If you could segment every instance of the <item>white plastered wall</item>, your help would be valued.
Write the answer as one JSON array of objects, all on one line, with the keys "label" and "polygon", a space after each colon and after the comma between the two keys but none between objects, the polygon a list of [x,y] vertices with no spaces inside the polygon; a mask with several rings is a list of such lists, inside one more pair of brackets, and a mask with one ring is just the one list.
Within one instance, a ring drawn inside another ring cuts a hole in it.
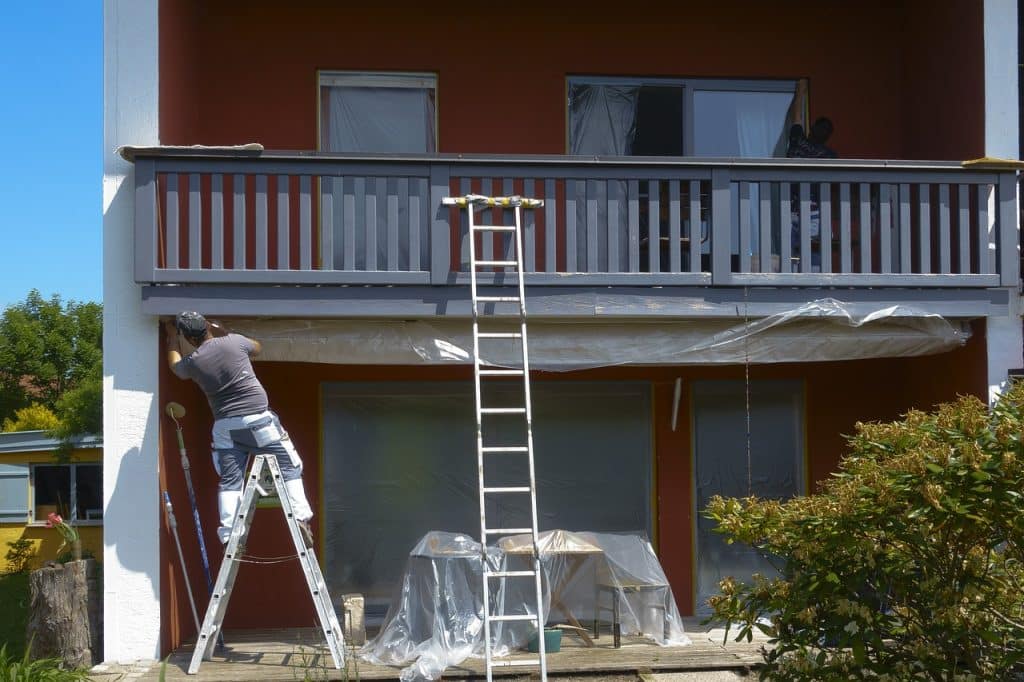
[{"label": "white plastered wall", "polygon": [[114,152],[119,145],[158,145],[157,83],[158,79],[158,0],[104,0],[104,166],[103,189],[104,393],[104,661],[117,662],[158,659],[160,651],[159,504],[157,476],[157,440],[158,341],[156,320],[142,313],[140,289],[133,281],[134,168]]},{"label": "white plastered wall", "polygon": [[[985,146],[985,156],[999,158],[1016,158],[1019,153],[1017,48],[1017,0],[984,0]],[[989,396],[991,401],[1006,386],[1007,370],[1024,366],[1019,288],[1014,286],[1010,291],[1009,316],[986,318],[986,329]]]}]

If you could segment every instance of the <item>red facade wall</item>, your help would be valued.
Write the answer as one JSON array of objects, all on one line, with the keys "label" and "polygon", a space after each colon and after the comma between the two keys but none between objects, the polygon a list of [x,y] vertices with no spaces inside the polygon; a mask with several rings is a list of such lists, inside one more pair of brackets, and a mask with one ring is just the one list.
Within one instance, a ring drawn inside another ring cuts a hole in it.
[{"label": "red facade wall", "polygon": [[[833,146],[847,158],[972,158],[983,153],[982,4],[967,0],[936,4],[921,0],[822,3],[823,12],[806,3],[727,0],[706,4],[639,1],[603,14],[591,2],[519,3],[511,19],[502,9],[452,2],[431,13],[423,5],[256,1],[243,2],[161,1],[160,6],[160,136],[163,144],[232,144],[257,141],[272,149],[315,149],[317,141],[316,70],[423,71],[437,73],[440,152],[564,154],[566,147],[566,76],[579,75],[809,79],[811,116],[828,115],[836,124]],[[856,420],[891,419],[913,406],[927,407],[961,393],[986,394],[984,329],[980,323],[966,349],[928,358],[753,367],[751,379],[798,378],[805,382],[809,482],[823,480],[834,468]],[[671,431],[669,415],[674,379],[743,379],[743,368],[618,368],[575,373],[570,378],[646,380],[652,382],[656,465],[657,545],[683,613],[693,613],[693,512],[688,391],[684,391],[677,431]],[[256,366],[277,411],[304,456],[306,489],[316,510],[319,504],[320,382],[354,380],[470,380],[467,368],[351,367],[262,362]],[[243,566],[225,623],[227,628],[310,625],[316,619],[296,563]],[[210,412],[196,386],[176,379],[162,366],[160,402],[175,400],[186,405],[185,434],[214,573],[219,565],[216,535],[216,476],[209,461]],[[202,609],[205,591],[171,422],[162,420],[161,477],[174,501],[194,590]],[[164,651],[177,646],[194,631],[172,540],[162,534]],[[280,514],[274,510],[257,512],[258,532],[247,549],[254,556],[277,556],[288,543]]]},{"label": "red facade wall", "polygon": [[419,71],[437,73],[440,151],[447,152],[562,154],[566,151],[565,76],[578,75],[809,79],[811,116],[826,115],[835,120],[834,146],[843,158],[973,158],[983,153],[982,3],[964,0],[937,5],[921,0],[828,3],[820,13],[805,3],[728,0],[705,4],[633,2],[627,12],[597,12],[591,3],[518,3],[513,18],[502,8],[451,2],[430,13],[421,5],[386,5],[255,0],[247,3],[181,1],[161,4],[160,131],[163,144],[232,144],[257,141],[272,149],[316,149],[316,77],[317,69]]}]

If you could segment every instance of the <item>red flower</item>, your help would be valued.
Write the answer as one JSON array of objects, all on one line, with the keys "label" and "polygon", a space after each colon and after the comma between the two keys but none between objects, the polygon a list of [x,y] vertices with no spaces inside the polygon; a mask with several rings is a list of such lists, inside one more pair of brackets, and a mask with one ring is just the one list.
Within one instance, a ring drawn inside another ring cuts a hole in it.
[{"label": "red flower", "polygon": [[46,526],[49,528],[55,527],[63,523],[62,517],[54,512],[48,513],[48,520]]}]

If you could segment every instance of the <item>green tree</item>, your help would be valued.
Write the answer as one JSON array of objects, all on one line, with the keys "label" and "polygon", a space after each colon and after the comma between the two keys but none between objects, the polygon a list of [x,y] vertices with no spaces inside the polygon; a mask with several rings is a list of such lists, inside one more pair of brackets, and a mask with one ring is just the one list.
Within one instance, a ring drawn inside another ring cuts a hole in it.
[{"label": "green tree", "polygon": [[7,432],[14,432],[34,430],[54,430],[60,426],[60,420],[50,409],[43,405],[35,403],[29,406],[15,411],[14,419],[4,419],[0,431]]},{"label": "green tree", "polygon": [[962,398],[931,413],[912,411],[894,423],[857,424],[856,434],[848,439],[852,450],[820,494],[787,501],[715,498],[706,511],[730,541],[749,543],[774,560],[780,573],[774,577],[756,576],[749,585],[729,578],[720,583],[721,594],[710,600],[715,616],[739,626],[739,637],[749,637],[755,627],[772,637],[762,676],[772,679],[801,680],[891,679],[896,680],[1002,680],[1019,671],[1024,654],[1024,486],[1024,384],[1016,384],[991,410],[975,397]]},{"label": "green tree", "polygon": [[32,290],[23,302],[9,306],[0,317],[0,420],[14,419],[16,411],[37,402],[53,411],[64,424],[65,430],[82,428],[80,432],[98,432],[101,428],[102,391],[97,389],[102,380],[102,306],[91,302],[62,301],[59,294],[45,300],[37,290]]}]

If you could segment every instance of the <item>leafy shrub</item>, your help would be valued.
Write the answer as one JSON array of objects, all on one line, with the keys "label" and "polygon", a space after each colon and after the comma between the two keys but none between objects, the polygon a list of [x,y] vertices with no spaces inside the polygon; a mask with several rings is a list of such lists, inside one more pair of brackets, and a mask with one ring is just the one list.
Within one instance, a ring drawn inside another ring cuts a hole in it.
[{"label": "leafy shrub", "polygon": [[966,397],[928,413],[913,411],[894,423],[857,424],[855,436],[849,437],[850,453],[820,494],[786,501],[714,498],[705,511],[729,540],[750,544],[777,562],[777,577],[755,576],[750,585],[727,579],[720,584],[721,594],[709,600],[716,617],[739,627],[739,638],[751,638],[754,627],[773,637],[765,653],[764,677],[789,680],[883,679],[913,680],[1004,679],[1020,668],[1024,653],[1024,451],[1022,447],[1024,385],[1016,384],[991,410],[976,398]]},{"label": "leafy shrub", "polygon": [[20,659],[12,656],[8,653],[6,643],[0,649],[0,682],[70,682],[85,681],[89,680],[88,671],[82,670],[67,670],[62,668],[62,662],[58,659],[51,658],[30,660],[27,650]]}]

